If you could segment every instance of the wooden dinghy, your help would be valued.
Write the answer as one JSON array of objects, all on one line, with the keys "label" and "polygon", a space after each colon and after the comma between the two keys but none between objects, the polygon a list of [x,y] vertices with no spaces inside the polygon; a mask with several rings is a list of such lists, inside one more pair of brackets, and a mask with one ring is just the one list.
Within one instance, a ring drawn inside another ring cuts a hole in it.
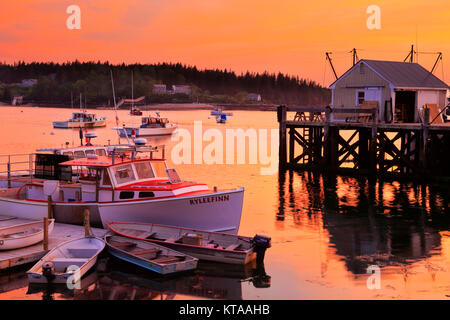
[{"label": "wooden dinghy", "polygon": [[234,264],[245,264],[256,258],[258,262],[262,262],[264,258],[265,250],[270,247],[270,238],[263,236],[257,234],[254,238],[215,232],[211,232],[185,228],[145,223],[113,222],[105,222],[106,226],[119,235],[133,239],[142,240],[162,245],[190,255],[199,259]]},{"label": "wooden dinghy", "polygon": [[114,235],[112,236],[106,236],[105,239],[109,252],[114,256],[120,259],[164,275],[169,274],[192,270],[197,267],[198,259],[174,250],[151,242]]},{"label": "wooden dinghy", "polygon": [[[34,221],[32,222],[26,223],[0,228],[0,250],[8,250],[21,248],[33,245],[43,240],[44,229],[44,225],[42,221]],[[49,235],[52,231],[54,226],[54,219],[49,219],[48,231]]]},{"label": "wooden dinghy", "polygon": [[105,246],[104,240],[94,237],[85,237],[68,241],[51,250],[42,258],[27,272],[30,283],[58,283],[75,284],[88,271],[95,265],[98,256]]}]

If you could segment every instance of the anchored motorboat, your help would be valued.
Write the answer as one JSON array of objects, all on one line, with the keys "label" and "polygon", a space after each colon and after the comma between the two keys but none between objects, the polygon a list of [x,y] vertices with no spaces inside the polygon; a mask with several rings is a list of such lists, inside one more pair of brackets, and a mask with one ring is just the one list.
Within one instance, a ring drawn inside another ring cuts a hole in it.
[{"label": "anchored motorboat", "polygon": [[177,128],[177,124],[170,123],[168,119],[160,117],[158,113],[156,117],[152,116],[145,116],[141,118],[141,126],[126,126],[114,128],[114,129],[119,131],[121,137],[127,136],[131,137],[136,136],[134,137],[150,136],[169,135],[173,133]]},{"label": "anchored motorboat", "polygon": [[96,117],[96,114],[89,112],[85,111],[76,112],[72,113],[72,118],[66,121],[57,121],[53,122],[53,128],[83,128],[106,127],[106,117]]}]

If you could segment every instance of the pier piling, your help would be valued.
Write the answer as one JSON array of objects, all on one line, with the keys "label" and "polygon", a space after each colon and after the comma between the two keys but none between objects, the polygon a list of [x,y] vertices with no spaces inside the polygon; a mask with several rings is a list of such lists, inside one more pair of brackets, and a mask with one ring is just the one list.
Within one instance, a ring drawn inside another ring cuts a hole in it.
[{"label": "pier piling", "polygon": [[45,217],[44,218],[44,224],[43,231],[44,229],[43,236],[43,250],[46,251],[48,250],[48,230],[49,218]]}]

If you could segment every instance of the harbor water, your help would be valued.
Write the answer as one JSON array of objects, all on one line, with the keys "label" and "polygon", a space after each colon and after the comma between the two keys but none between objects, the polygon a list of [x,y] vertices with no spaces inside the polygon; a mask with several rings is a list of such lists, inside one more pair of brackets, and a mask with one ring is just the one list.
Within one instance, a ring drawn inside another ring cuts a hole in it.
[{"label": "harbor water", "polygon": [[[115,260],[104,253],[95,269],[85,276],[77,288],[29,286],[25,272],[29,265],[0,273],[0,299],[279,299],[288,300],[311,299],[450,299],[450,189],[447,183],[428,183],[409,181],[389,181],[369,180],[364,177],[326,176],[317,173],[270,170],[274,157],[270,156],[271,150],[278,152],[277,143],[272,149],[272,134],[278,130],[276,112],[246,111],[234,111],[225,124],[218,124],[209,110],[163,111],[160,115],[178,124],[181,131],[172,137],[147,138],[149,145],[166,145],[165,153],[169,166],[174,167],[182,179],[207,183],[212,188],[232,188],[242,186],[246,189],[239,234],[250,236],[260,234],[272,237],[272,247],[267,250],[263,265],[232,266],[201,262],[196,272],[169,277],[161,277]],[[31,153],[40,148],[80,145],[78,130],[53,129],[51,121],[62,121],[70,118],[73,110],[41,107],[2,107],[0,109],[0,154]],[[107,116],[107,127],[92,130],[99,136],[93,141],[99,144],[118,143],[117,133],[112,128],[116,126],[114,110],[95,110],[97,116]],[[237,141],[234,157],[228,156],[233,149],[226,141],[227,129],[250,131],[256,134],[246,141],[246,153],[244,161],[238,161]],[[139,124],[139,118],[130,116],[126,110],[119,110],[120,122]],[[218,147],[212,153],[207,150],[212,142],[211,136],[224,139],[214,145]],[[190,137],[191,150],[180,146]],[[194,148],[202,149],[200,158]],[[210,159],[224,159],[220,164]],[[257,152],[248,145],[257,145]],[[189,158],[191,163],[179,163]],[[373,282],[374,275],[380,276]]]}]

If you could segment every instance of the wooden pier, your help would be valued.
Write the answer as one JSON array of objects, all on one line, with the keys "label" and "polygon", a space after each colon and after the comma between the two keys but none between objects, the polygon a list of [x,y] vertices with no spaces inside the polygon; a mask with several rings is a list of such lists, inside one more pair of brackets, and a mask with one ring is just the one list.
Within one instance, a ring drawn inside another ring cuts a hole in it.
[{"label": "wooden pier", "polygon": [[[279,169],[294,169],[317,170],[324,172],[359,174],[379,176],[430,177],[450,180],[450,123],[438,124],[431,124],[429,109],[424,109],[423,123],[378,123],[377,108],[306,108],[279,106],[277,111],[279,126]],[[332,121],[332,114],[343,114],[348,115],[344,120]],[[292,119],[288,119],[289,112],[296,115]]]},{"label": "wooden pier", "polygon": [[[0,271],[25,264],[35,262],[44,256],[49,251],[45,250],[43,242],[39,242],[39,243],[28,247],[12,250],[0,251]],[[58,245],[64,242],[82,237],[85,235],[85,228],[84,226],[55,223],[52,233],[49,235],[48,248],[50,250],[54,248]],[[30,220],[4,216],[0,216],[0,228],[23,223],[30,222]],[[90,228],[93,234],[98,237],[103,237],[108,230],[95,228]]]}]

